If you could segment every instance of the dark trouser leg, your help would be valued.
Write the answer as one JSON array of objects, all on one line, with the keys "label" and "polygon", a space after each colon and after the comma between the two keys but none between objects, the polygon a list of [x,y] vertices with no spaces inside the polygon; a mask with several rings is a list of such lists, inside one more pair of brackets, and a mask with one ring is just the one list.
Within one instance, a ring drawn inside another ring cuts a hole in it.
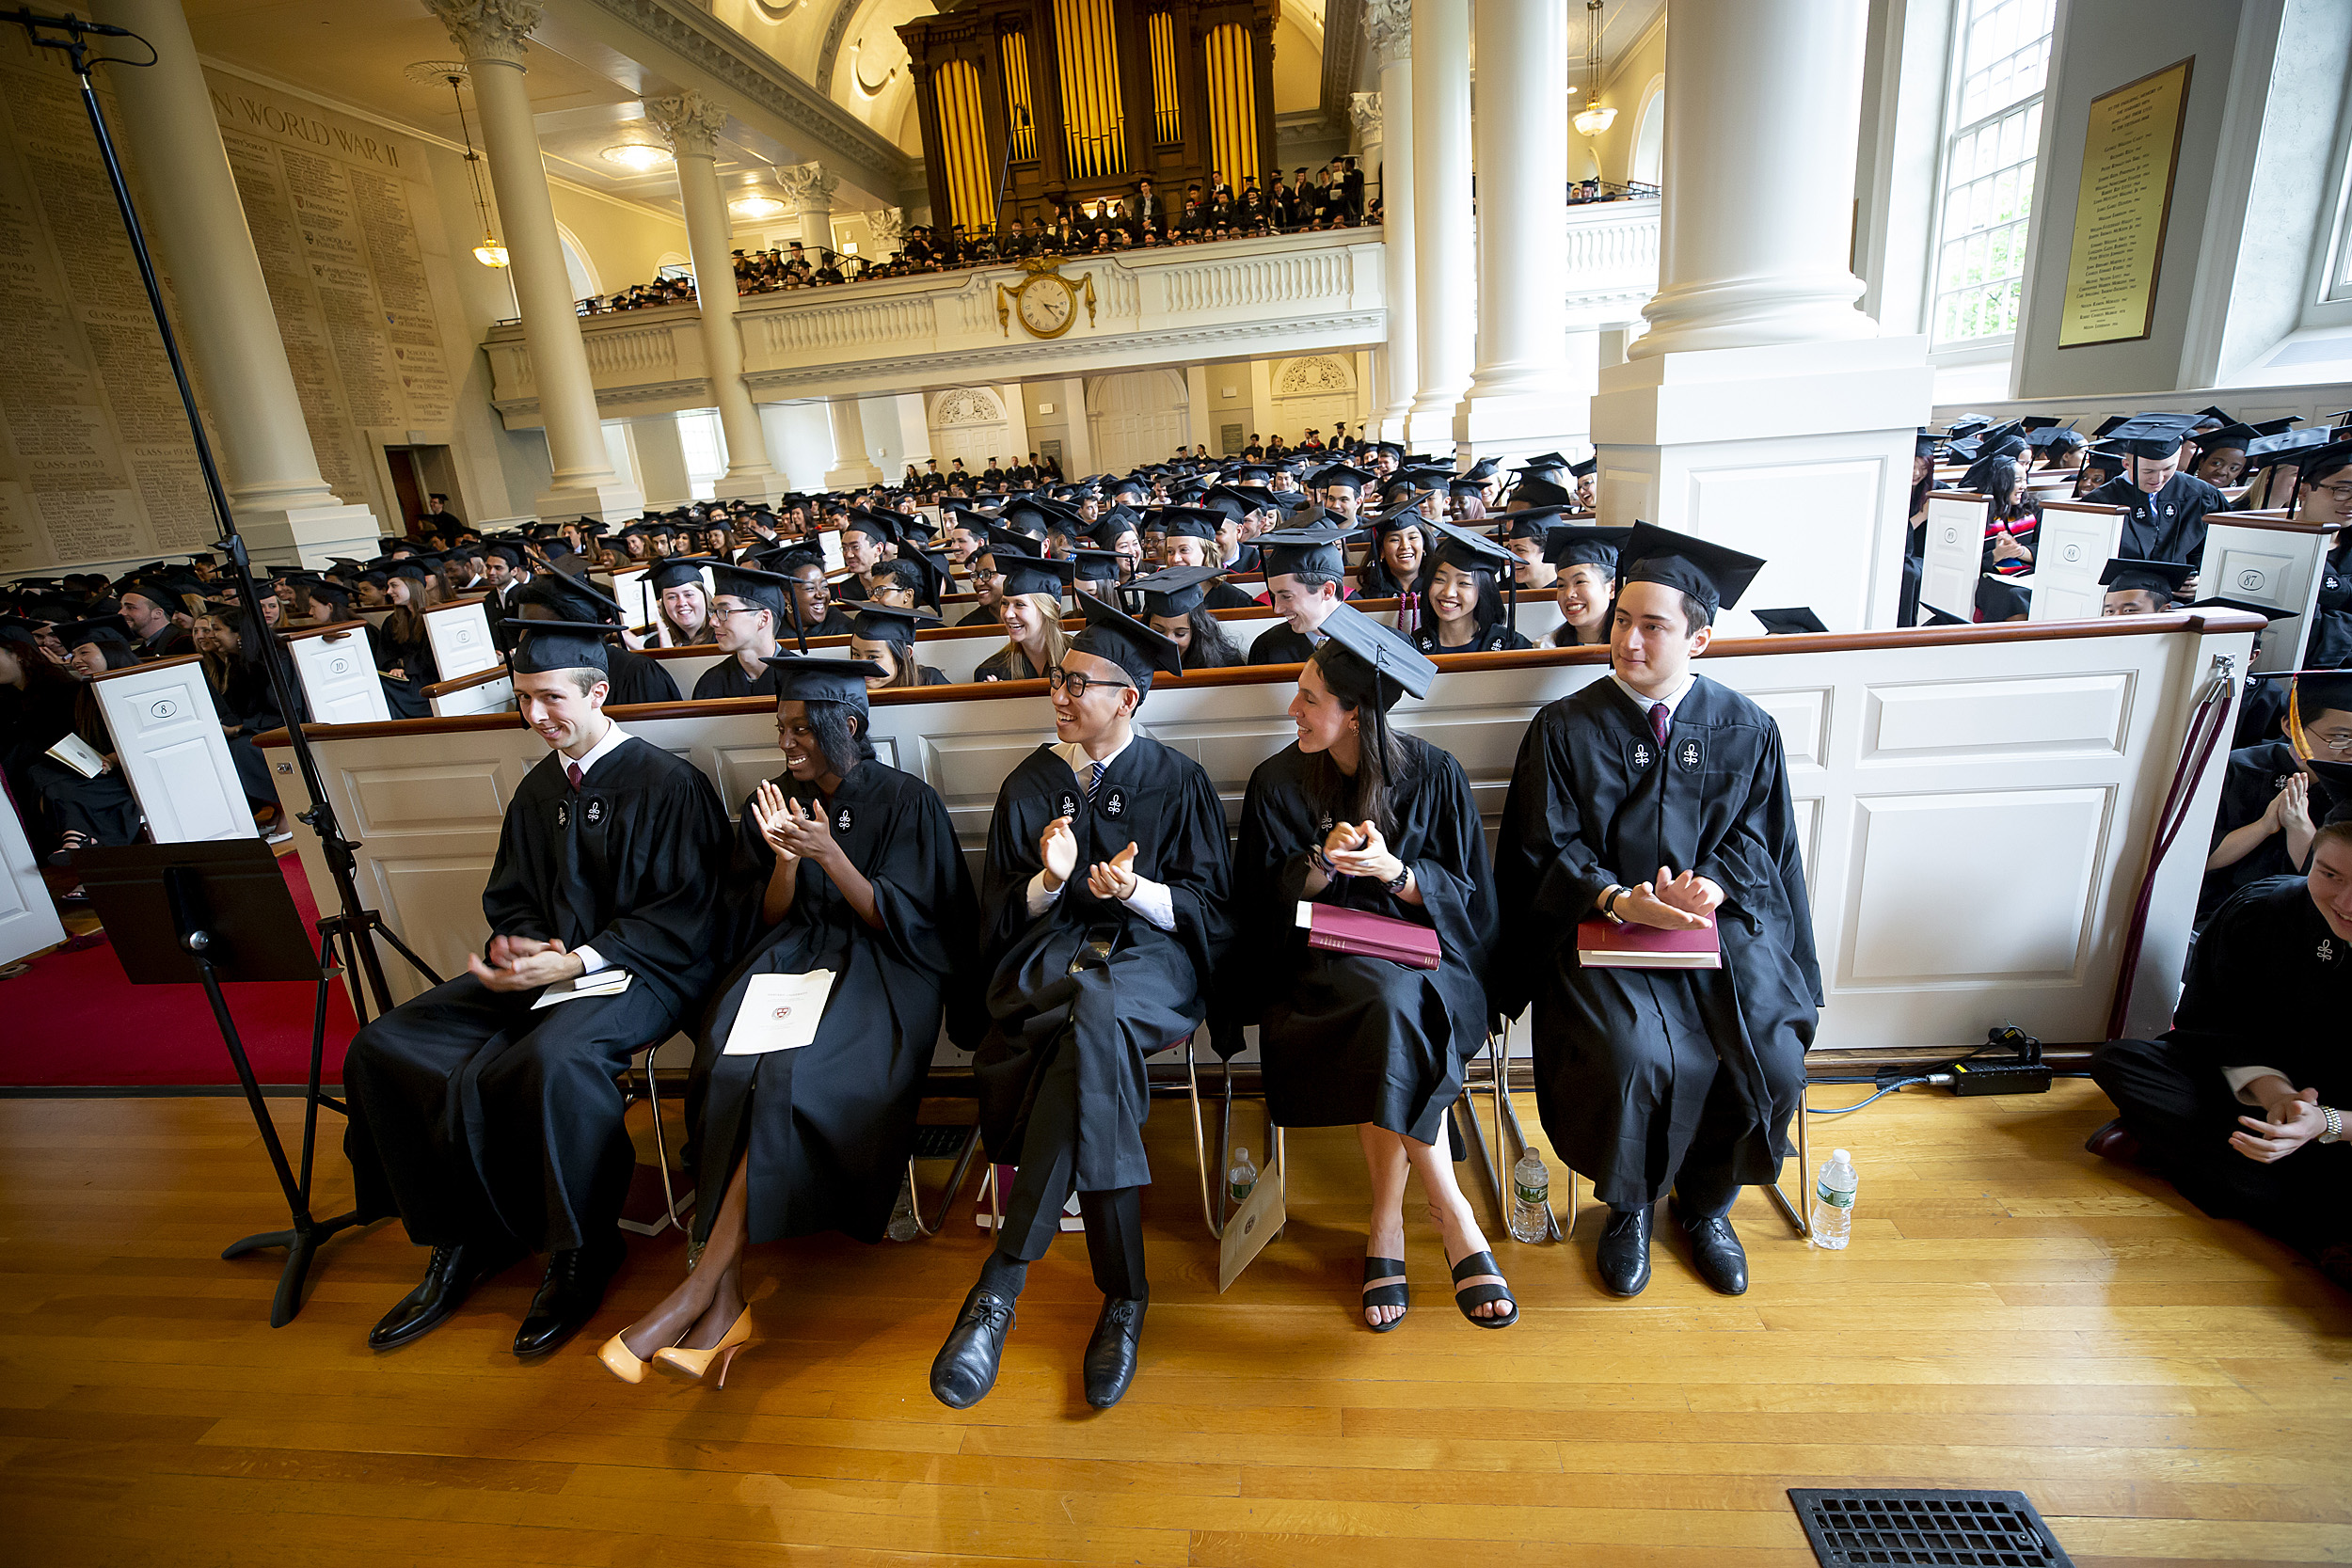
[{"label": "dark trouser leg", "polygon": [[[1077,1134],[1075,1041],[1066,1036],[1057,1045],[1039,1080],[996,1250],[983,1277],[1018,1291],[1018,1277],[1009,1277],[1010,1265],[1024,1265],[1043,1257],[1059,1231],[1059,1221],[1074,1183]],[[1138,1189],[1131,1187],[1079,1195],[1095,1281],[1106,1295],[1138,1299],[1147,1293]]]},{"label": "dark trouser leg", "polygon": [[1746,1128],[1748,1117],[1740,1101],[1732,1076],[1718,1067],[1705,1097],[1698,1122],[1672,1183],[1677,1200],[1686,1219],[1716,1218],[1727,1215],[1736,1200],[1740,1185],[1733,1173],[1735,1144]]},{"label": "dark trouser leg", "polygon": [[1106,1297],[1141,1300],[1149,1294],[1138,1187],[1079,1194],[1094,1282]]},{"label": "dark trouser leg", "polygon": [[2312,1144],[2268,1165],[2240,1155],[2227,1141],[2241,1116],[2261,1116],[2260,1110],[2238,1100],[2217,1069],[2196,1054],[2163,1041],[2126,1040],[2105,1043],[2094,1054],[2090,1070],[2149,1157],[2185,1196],[2209,1214],[2245,1221],[2307,1252],[2344,1242],[2352,1231],[2346,1206],[2352,1199],[2352,1148]]},{"label": "dark trouser leg", "polygon": [[506,1029],[529,1015],[526,1002],[493,992],[468,974],[445,983],[369,1023],[354,1038],[345,1057],[343,1078],[350,1116],[343,1147],[353,1167],[358,1211],[371,1219],[397,1212],[416,1244],[433,1246],[498,1238],[502,1231],[480,1178],[459,1112],[454,1082],[475,1053],[504,1042]]},{"label": "dark trouser leg", "polygon": [[459,1074],[458,1098],[487,1189],[507,1227],[535,1251],[551,1252],[618,1241],[616,1227],[636,1161],[623,1120],[625,1101],[616,1081],[633,1052],[665,1037],[675,1024],[668,1007],[647,986],[635,985],[618,995],[568,1003],[524,1016],[510,1042],[472,1056]]}]

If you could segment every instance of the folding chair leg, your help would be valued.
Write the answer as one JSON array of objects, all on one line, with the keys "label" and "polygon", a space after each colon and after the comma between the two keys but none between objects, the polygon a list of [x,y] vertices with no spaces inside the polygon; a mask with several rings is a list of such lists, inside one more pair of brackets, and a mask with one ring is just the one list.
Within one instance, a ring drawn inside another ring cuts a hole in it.
[{"label": "folding chair leg", "polygon": [[926,1223],[922,1213],[919,1182],[916,1178],[915,1159],[910,1154],[906,1167],[911,1215],[921,1237],[934,1237],[946,1224],[949,1211],[980,1146],[980,1128],[975,1123],[967,1135],[939,1203],[937,1221]]},{"label": "folding chair leg", "polygon": [[[1207,1143],[1197,1072],[1196,1033],[1184,1041],[1184,1061],[1203,1217],[1212,1238],[1221,1240],[1223,1224],[1212,1187],[1213,1174],[1207,1151]],[[1220,1178],[1225,1167],[1221,1163],[1216,1167],[1216,1176]]]},{"label": "folding chair leg", "polygon": [[[1510,1152],[1513,1148],[1524,1153],[1529,1144],[1508,1091],[1506,1035],[1489,1035],[1487,1042],[1497,1129],[1496,1139],[1499,1154]],[[1574,1171],[1563,1164],[1562,1174],[1566,1183],[1570,1214],[1565,1231],[1548,1196],[1546,1203],[1547,1240],[1563,1241],[1572,1234],[1578,1220],[1579,1203]],[[1502,1130],[1507,1125],[1511,1136],[1506,1144]]]},{"label": "folding chair leg", "polygon": [[[1809,1221],[1804,1210],[1792,1204],[1780,1183],[1776,1181],[1767,1188],[1768,1196],[1799,1238],[1810,1242],[1811,1236]],[[1801,1087],[1800,1102],[1795,1115],[1797,1153],[1796,1160],[1799,1166],[1800,1193],[1804,1192],[1804,1183],[1812,1180],[1804,1089]]]},{"label": "folding chair leg", "polygon": [[654,1067],[654,1051],[650,1050],[644,1055],[644,1070],[647,1101],[651,1111],[658,1160],[665,1204],[665,1223],[684,1234],[689,1230],[679,1218],[678,1200],[675,1196],[659,1101],[658,1081]]}]

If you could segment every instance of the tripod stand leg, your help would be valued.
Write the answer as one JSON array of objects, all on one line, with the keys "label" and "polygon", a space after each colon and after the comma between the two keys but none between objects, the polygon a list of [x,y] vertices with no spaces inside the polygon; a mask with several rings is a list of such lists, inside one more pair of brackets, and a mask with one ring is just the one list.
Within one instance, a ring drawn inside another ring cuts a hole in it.
[{"label": "tripod stand leg", "polygon": [[280,1327],[292,1321],[300,1310],[307,1275],[319,1246],[337,1232],[361,1224],[356,1212],[321,1221],[307,1220],[299,1228],[254,1234],[232,1243],[220,1254],[224,1260],[237,1259],[264,1248],[282,1247],[287,1251],[272,1307],[271,1327]]}]

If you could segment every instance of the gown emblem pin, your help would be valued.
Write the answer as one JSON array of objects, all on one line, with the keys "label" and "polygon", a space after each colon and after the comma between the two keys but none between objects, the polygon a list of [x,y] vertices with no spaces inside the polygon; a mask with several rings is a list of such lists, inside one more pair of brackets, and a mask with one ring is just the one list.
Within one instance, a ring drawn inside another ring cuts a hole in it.
[{"label": "gown emblem pin", "polygon": [[1648,741],[1637,740],[1631,745],[1630,755],[1631,766],[1638,770],[1646,769],[1654,761],[1654,754]]},{"label": "gown emblem pin", "polygon": [[1102,810],[1105,816],[1115,820],[1123,818],[1127,806],[1127,800],[1122,787],[1114,786],[1104,792],[1102,800]]},{"label": "gown emblem pin", "polygon": [[593,827],[600,825],[606,814],[604,803],[601,800],[593,799],[586,802],[583,811],[583,819],[586,825]]},{"label": "gown emblem pin", "polygon": [[1677,767],[1687,773],[1698,771],[1703,762],[1703,752],[1699,742],[1694,738],[1686,738],[1677,749],[1676,758]]},{"label": "gown emblem pin", "polygon": [[834,817],[834,827],[836,832],[847,832],[852,828],[854,819],[850,807],[843,806]]},{"label": "gown emblem pin", "polygon": [[560,830],[568,828],[569,815],[567,802],[558,801],[557,823]]}]

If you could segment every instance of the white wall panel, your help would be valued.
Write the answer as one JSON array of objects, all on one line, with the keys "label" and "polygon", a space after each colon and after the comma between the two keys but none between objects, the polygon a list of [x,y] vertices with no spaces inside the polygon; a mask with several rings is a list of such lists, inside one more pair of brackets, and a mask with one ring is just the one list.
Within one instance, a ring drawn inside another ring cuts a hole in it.
[{"label": "white wall panel", "polygon": [[1988,761],[2035,754],[2047,756],[2121,753],[2133,685],[2131,673],[2122,672],[1870,687],[1867,699],[1868,734],[1861,758],[1867,763],[1966,757]]}]

